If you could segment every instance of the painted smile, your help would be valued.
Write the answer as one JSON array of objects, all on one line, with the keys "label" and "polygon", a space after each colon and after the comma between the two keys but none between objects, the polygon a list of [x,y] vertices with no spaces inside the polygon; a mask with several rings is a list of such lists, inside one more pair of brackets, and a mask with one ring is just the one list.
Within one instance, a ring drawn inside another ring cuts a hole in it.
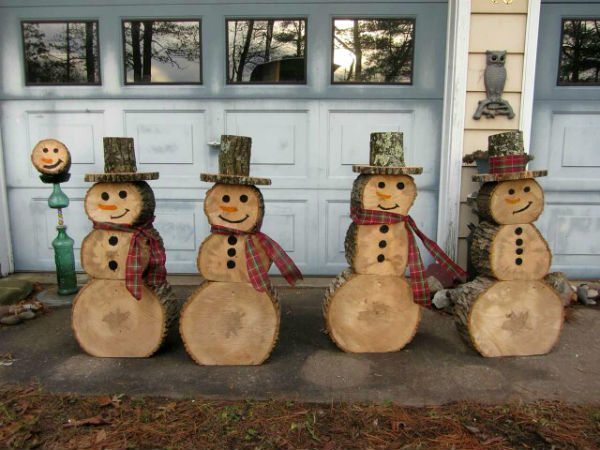
[{"label": "painted smile", "polygon": [[110,216],[111,219],[118,219],[124,217],[130,210],[126,208],[125,207],[125,212],[123,214],[116,216]]},{"label": "painted smile", "polygon": [[230,220],[226,218],[221,215],[218,215],[219,218],[229,223],[239,223],[243,222],[249,217],[248,213],[244,218],[237,220]]},{"label": "painted smile", "polygon": [[378,208],[382,209],[383,210],[392,210],[398,208],[399,206],[400,205],[396,204],[392,207],[385,207],[379,204],[378,203]]},{"label": "painted smile", "polygon": [[58,159],[58,161],[56,163],[48,165],[44,165],[43,167],[47,169],[52,169],[58,167],[63,161],[60,159]]},{"label": "painted smile", "polygon": [[523,208],[516,211],[513,211],[513,214],[516,214],[522,212],[526,210],[531,206],[533,202],[531,201],[529,201],[527,205]]}]

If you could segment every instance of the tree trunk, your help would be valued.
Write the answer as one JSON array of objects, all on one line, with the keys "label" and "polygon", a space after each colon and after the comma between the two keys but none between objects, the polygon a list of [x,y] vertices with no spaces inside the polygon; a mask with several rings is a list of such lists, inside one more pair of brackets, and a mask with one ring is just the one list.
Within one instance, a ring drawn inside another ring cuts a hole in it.
[{"label": "tree trunk", "polygon": [[185,347],[189,355],[200,365],[259,365],[268,358],[277,340],[280,323],[280,310],[276,291],[266,292],[258,292],[248,283],[220,282],[207,282],[202,284],[191,296],[182,309],[180,319],[180,333]]},{"label": "tree trunk", "polygon": [[296,57],[302,57],[303,41],[303,23],[300,19],[300,21],[298,21],[298,30],[296,42]]},{"label": "tree trunk", "polygon": [[132,21],[131,25],[132,43],[132,62],[134,77],[134,82],[138,82],[142,81],[142,60],[141,56],[140,33],[140,21]]},{"label": "tree trunk", "polygon": [[96,69],[95,65],[94,42],[95,33],[94,32],[94,23],[90,22],[86,22],[85,27],[85,57],[86,65],[87,83],[93,83],[96,81],[95,74]]},{"label": "tree trunk", "polygon": [[68,21],[66,24],[66,72],[66,78],[67,82],[71,82],[71,42],[70,25]]},{"label": "tree trunk", "polygon": [[254,20],[248,20],[248,27],[245,38],[244,45],[243,49],[240,55],[240,59],[238,64],[236,81],[239,82],[243,81],[243,70],[246,63],[246,59],[247,59],[253,31],[254,27]]},{"label": "tree trunk", "polygon": [[468,344],[485,357],[512,356],[526,356],[549,353],[558,340],[562,326],[564,313],[561,299],[557,292],[541,280],[497,281],[491,278],[478,277],[474,281],[460,286],[454,308],[456,325],[460,335]]},{"label": "tree trunk", "polygon": [[142,80],[145,82],[151,82],[152,72],[152,50],[153,28],[153,21],[143,21],[144,25],[143,45],[142,66]]},{"label": "tree trunk", "polygon": [[362,77],[362,47],[360,39],[359,20],[355,19],[354,21],[353,34],[354,51],[355,59],[355,77],[357,81],[360,81]]},{"label": "tree trunk", "polygon": [[269,62],[270,60],[270,54],[273,35],[274,21],[275,20],[268,20],[267,23],[266,37],[265,46],[265,51],[264,56],[265,62]]}]

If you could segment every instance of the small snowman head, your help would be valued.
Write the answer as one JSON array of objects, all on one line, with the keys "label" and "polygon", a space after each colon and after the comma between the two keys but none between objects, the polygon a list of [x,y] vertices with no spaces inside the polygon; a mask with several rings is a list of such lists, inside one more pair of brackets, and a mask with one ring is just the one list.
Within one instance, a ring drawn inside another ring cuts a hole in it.
[{"label": "small snowman head", "polygon": [[93,185],[88,191],[85,198],[85,210],[90,220],[96,222],[107,222],[116,224],[136,226],[145,223],[154,215],[155,205],[155,198],[152,190],[146,181],[136,181],[134,182],[100,182]]},{"label": "small snowman head", "polygon": [[204,203],[204,211],[210,224],[232,228],[242,231],[251,231],[262,221],[264,210],[264,201],[260,190],[251,185],[242,185],[221,183],[217,183],[207,192]]},{"label": "small snowman head", "polygon": [[31,155],[31,160],[35,168],[41,173],[47,175],[56,175],[68,172],[71,164],[71,159],[70,154],[66,146],[60,141],[53,139],[46,139],[39,141],[33,149]]},{"label": "small snowman head", "polygon": [[369,175],[361,174],[354,182],[352,198],[354,202],[360,201],[360,207],[363,209],[384,211],[404,215],[408,213],[417,195],[417,189],[413,178],[408,175]]},{"label": "small snowman head", "polygon": [[543,210],[544,202],[544,196],[542,188],[533,178],[527,178],[515,180],[486,183],[482,189],[482,192],[489,192],[487,201],[490,214],[494,221],[499,224],[511,224],[528,223],[533,222],[538,219]]}]

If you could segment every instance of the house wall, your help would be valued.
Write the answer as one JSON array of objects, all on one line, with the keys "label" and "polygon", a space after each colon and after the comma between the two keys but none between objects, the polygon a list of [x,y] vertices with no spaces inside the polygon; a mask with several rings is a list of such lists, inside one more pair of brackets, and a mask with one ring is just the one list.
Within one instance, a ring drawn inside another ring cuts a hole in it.
[{"label": "house wall", "polygon": [[[521,96],[524,66],[528,5],[528,0],[514,0],[510,3],[505,3],[506,0],[473,0],[471,5],[470,34],[466,102],[466,111],[463,147],[463,154],[469,154],[479,149],[486,150],[488,136],[500,132],[519,129]],[[479,100],[485,99],[484,73],[486,62],[485,50],[507,50],[506,60],[507,78],[503,97],[510,103],[516,115],[512,120],[504,116],[498,116],[492,119],[484,117],[478,120],[473,119]],[[478,189],[479,185],[471,181],[472,175],[476,173],[475,167],[464,165],[462,171],[458,252],[458,261],[461,266],[466,267],[467,259],[467,237],[469,233],[468,223],[477,223],[477,219],[471,208],[467,203],[467,196]]]}]

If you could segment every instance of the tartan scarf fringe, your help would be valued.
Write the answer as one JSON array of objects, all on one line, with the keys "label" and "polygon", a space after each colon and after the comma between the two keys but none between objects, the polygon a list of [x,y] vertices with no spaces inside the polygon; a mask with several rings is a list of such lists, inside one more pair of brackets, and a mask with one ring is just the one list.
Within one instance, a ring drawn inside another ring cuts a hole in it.
[{"label": "tartan scarf fringe", "polygon": [[422,242],[427,250],[441,266],[461,280],[466,280],[466,273],[444,253],[442,249],[433,241],[426,236],[417,226],[411,216],[394,213],[388,211],[370,210],[359,208],[351,208],[351,217],[354,223],[358,225],[377,225],[390,224],[404,222],[406,227],[408,238],[408,265],[413,295],[414,302],[430,309],[432,308],[428,284],[425,278],[425,272],[420,252],[414,235],[416,234]]}]

